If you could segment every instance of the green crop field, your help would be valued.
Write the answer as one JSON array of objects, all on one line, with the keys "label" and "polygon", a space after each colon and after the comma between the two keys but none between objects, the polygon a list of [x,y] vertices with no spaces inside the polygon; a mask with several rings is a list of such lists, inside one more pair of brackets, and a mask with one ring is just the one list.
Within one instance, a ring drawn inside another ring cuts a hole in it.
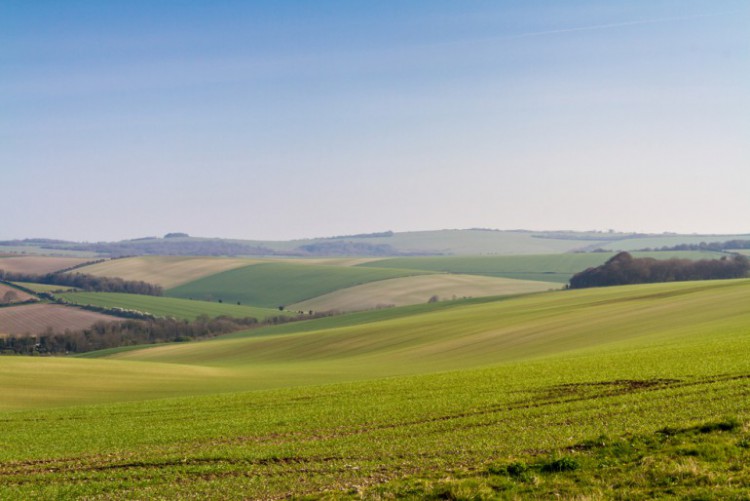
[{"label": "green crop field", "polygon": [[246,317],[254,317],[260,320],[270,317],[286,314],[277,309],[263,308],[241,305],[194,300],[120,293],[82,292],[56,294],[70,303],[85,305],[90,305],[109,308],[118,307],[140,311],[163,317],[171,317],[192,320],[201,315],[208,315],[209,317],[226,316],[241,318]]},{"label": "green crop field", "polygon": [[521,280],[474,275],[441,273],[437,274],[389,279],[342,289],[305,301],[291,305],[289,309],[305,311],[353,311],[395,306],[401,306],[428,302],[432,299],[441,300],[451,300],[456,298],[489,296],[512,295],[544,291],[560,288],[560,283]]},{"label": "green crop field", "polygon": [[52,285],[35,283],[27,282],[13,282],[17,285],[33,291],[37,293],[48,292],[53,292],[66,291],[77,290],[77,288],[73,287],[57,285]]},{"label": "green crop field", "polygon": [[743,498],[750,488],[750,389],[746,383],[750,375],[750,279],[633,286],[545,293],[499,300],[430,305],[380,311],[269,328],[265,334],[127,351],[96,359],[10,357],[0,365],[3,431],[0,450],[0,499],[49,498],[266,498],[299,497],[354,499],[432,498],[437,499],[542,498]]},{"label": "green crop field", "polygon": [[[567,283],[572,275],[589,267],[599,266],[614,255],[614,253],[568,253],[564,254],[491,256],[406,257],[402,258],[389,258],[362,264],[358,267],[379,267],[419,269],[440,272],[471,274],[550,282]],[[672,251],[668,252],[639,252],[632,254],[636,257],[652,257],[658,259],[666,259],[674,257],[688,259],[714,259],[724,255],[713,252]]]},{"label": "green crop field", "polygon": [[168,296],[215,301],[221,299],[225,302],[235,303],[239,301],[243,304],[272,308],[283,305],[289,305],[340,289],[374,281],[406,276],[430,273],[426,271],[414,270],[367,268],[356,266],[332,266],[277,262],[266,262],[227,271],[206,277],[168,290]]}]

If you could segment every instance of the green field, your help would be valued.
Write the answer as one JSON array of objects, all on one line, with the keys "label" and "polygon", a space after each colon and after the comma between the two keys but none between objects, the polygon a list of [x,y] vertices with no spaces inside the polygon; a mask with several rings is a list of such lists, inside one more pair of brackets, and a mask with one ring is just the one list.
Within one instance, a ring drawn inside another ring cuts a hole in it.
[{"label": "green field", "polygon": [[206,315],[210,317],[227,316],[239,318],[252,317],[262,320],[266,318],[285,314],[277,309],[263,308],[241,305],[175,298],[119,293],[85,292],[76,292],[72,293],[61,293],[56,295],[71,303],[109,308],[117,307],[139,311],[162,317],[172,317],[181,319],[192,320],[201,315]]},{"label": "green field", "polygon": [[276,498],[280,497],[477,499],[526,497],[643,498],[663,497],[742,498],[750,487],[748,456],[750,413],[750,362],[746,355],[750,347],[750,280],[631,286],[556,292],[492,301],[410,306],[405,316],[393,309],[274,327],[261,334],[129,351],[97,359],[10,357],[0,365],[4,433],[0,450],[0,499],[79,497],[108,498]]},{"label": "green field", "polygon": [[48,292],[46,293],[62,291],[77,290],[77,288],[73,287],[57,285],[51,285],[35,283],[27,282],[14,282],[14,284],[38,293]]},{"label": "green field", "polygon": [[365,268],[357,266],[333,266],[275,262],[267,262],[231,270],[209,276],[168,290],[167,296],[215,301],[221,299],[226,302],[246,304],[270,308],[296,303],[343,288],[374,281],[406,276],[430,273],[426,271],[397,269]]},{"label": "green field", "polygon": [[[599,266],[614,255],[614,253],[567,253],[563,254],[496,256],[463,256],[390,258],[361,264],[357,267],[379,267],[416,269],[442,272],[472,274],[549,282],[567,283],[572,275],[589,267]],[[716,259],[724,254],[709,252],[675,251],[673,252],[642,252],[632,253],[636,257],[652,257],[658,259],[668,259],[674,257],[688,259]]]}]

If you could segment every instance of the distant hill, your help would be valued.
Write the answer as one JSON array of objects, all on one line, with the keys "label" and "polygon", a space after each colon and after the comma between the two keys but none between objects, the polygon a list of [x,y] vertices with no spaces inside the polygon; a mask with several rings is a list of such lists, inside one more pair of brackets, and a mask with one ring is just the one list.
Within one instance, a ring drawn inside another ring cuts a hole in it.
[{"label": "distant hill", "polygon": [[163,237],[149,237],[113,242],[75,242],[47,239],[32,239],[0,241],[0,253],[19,254],[45,254],[113,257],[145,255],[200,256],[273,256],[306,257],[367,256],[385,257],[416,256],[543,254],[578,252],[631,250],[742,240],[750,241],[750,235],[697,235],[594,232],[508,230],[474,228],[405,232],[382,232],[282,241],[267,241],[193,237],[183,233],[169,233]]}]

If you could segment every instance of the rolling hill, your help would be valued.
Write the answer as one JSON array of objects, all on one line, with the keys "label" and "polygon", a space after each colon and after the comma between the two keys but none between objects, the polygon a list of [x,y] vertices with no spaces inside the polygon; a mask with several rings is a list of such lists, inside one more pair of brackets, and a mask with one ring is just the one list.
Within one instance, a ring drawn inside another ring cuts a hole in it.
[{"label": "rolling hill", "polygon": [[102,353],[98,359],[12,357],[0,366],[4,434],[0,451],[0,497],[207,497],[238,498],[323,497],[335,499],[425,497],[471,498],[556,497],[740,497],[750,483],[745,464],[750,405],[747,392],[750,309],[750,279],[646,285],[552,292],[512,298],[429,304],[307,321],[202,342]]},{"label": "rolling hill", "polygon": [[395,232],[387,231],[374,233],[282,241],[270,241],[191,237],[184,234],[171,234],[164,237],[148,237],[122,241],[93,243],[38,239],[7,241],[0,242],[0,252],[29,253],[76,253],[86,256],[118,257],[140,255],[202,256],[245,256],[262,257],[277,256],[322,257],[438,255],[521,254],[550,254],[592,250],[602,248],[613,251],[677,245],[683,243],[718,242],[741,239],[750,241],[750,235],[694,235],[605,232],[505,230],[476,229],[450,229],[426,231]]}]

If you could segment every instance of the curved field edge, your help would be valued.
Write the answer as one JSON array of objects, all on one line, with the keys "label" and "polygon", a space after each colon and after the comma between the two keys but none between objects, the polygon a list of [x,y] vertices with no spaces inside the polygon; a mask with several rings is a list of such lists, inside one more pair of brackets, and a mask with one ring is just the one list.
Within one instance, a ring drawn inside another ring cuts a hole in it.
[{"label": "curved field edge", "polygon": [[262,320],[266,318],[288,314],[274,309],[176,298],[120,293],[88,292],[59,293],[57,296],[75,304],[111,308],[118,307],[148,313],[157,316],[193,320],[202,314],[210,317],[225,316],[242,318],[247,317],[253,317]]},{"label": "curved field edge", "polygon": [[472,275],[442,274],[388,279],[342,289],[291,305],[289,309],[305,311],[309,310],[320,311],[354,311],[396,306],[401,306],[443,300],[481,296],[513,295],[551,290],[561,288],[559,283],[520,280]]},{"label": "curved field edge", "polygon": [[[712,336],[696,336],[591,350],[473,370],[308,387],[158,400],[154,401],[2,413],[4,432],[0,454],[0,498],[56,497],[179,497],[268,498],[303,496],[345,498],[403,497],[413,488],[416,498],[456,479],[464,484],[442,486],[472,490],[472,471],[479,481],[516,479],[502,477],[510,464],[521,462],[535,466],[562,457],[573,457],[584,469],[589,463],[581,444],[593,444],[604,435],[631,445],[633,436],[652,436],[665,429],[684,430],[717,422],[723,416],[733,416],[740,425],[730,433],[705,435],[730,440],[733,446],[746,439],[750,408],[747,381],[750,376],[750,362],[745,355],[750,345],[744,326]],[[682,471],[686,480],[702,473],[702,466],[685,460],[703,461],[708,453],[725,462],[737,456],[717,448],[719,442],[709,442],[703,449],[676,448],[684,462],[668,465],[647,478],[653,493],[668,494],[670,473]],[[703,485],[723,488],[724,476],[703,476]],[[637,478],[625,471],[622,482],[634,482]],[[54,440],[39,440],[39,436],[49,436],[54,429]],[[554,477],[561,481],[572,477],[565,473]],[[585,486],[569,492],[581,495]]]},{"label": "curved field edge", "polygon": [[243,304],[271,308],[289,305],[331,292],[335,290],[374,281],[406,276],[434,273],[430,271],[380,268],[370,268],[289,263],[265,262],[223,272],[181,285],[166,291],[168,296],[206,300],[220,300],[233,303],[239,301]]},{"label": "curved field edge", "polygon": [[169,256],[140,256],[136,257],[113,259],[77,269],[80,273],[109,277],[117,277],[126,280],[144,281],[168,288],[198,279],[202,277],[249,265],[259,261],[253,259],[241,258],[197,257]]},{"label": "curved field edge", "polygon": [[302,363],[344,375],[359,377],[365,374],[388,375],[471,367],[532,357],[546,356],[570,350],[640,339],[677,338],[698,335],[710,336],[737,325],[750,325],[750,280],[729,280],[646,285],[544,293],[432,311],[361,324],[335,326],[335,320],[319,330],[308,330],[318,324],[313,321],[299,326],[292,325],[281,335],[225,338],[196,343],[147,348],[117,355],[125,359],[242,368],[284,367],[292,371]]}]

